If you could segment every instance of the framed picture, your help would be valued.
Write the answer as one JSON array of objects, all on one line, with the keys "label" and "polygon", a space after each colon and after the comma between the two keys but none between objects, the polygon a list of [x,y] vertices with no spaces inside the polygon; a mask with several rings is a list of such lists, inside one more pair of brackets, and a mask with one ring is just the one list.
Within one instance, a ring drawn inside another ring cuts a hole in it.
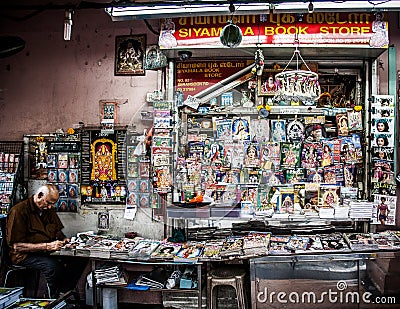
[{"label": "framed picture", "polygon": [[140,35],[134,35],[116,36],[115,55],[115,59],[114,74],[118,76],[119,75],[145,75],[144,61],[145,57],[146,45],[146,34]]},{"label": "framed picture", "polygon": [[275,76],[278,73],[282,71],[280,70],[264,70],[262,76],[258,78],[258,96],[272,96],[276,95],[279,89],[279,83],[276,81]]},{"label": "framed picture", "polygon": [[107,120],[109,120],[113,122],[117,122],[117,112],[118,106],[117,102],[112,102],[100,101],[100,109],[101,117],[100,121]]}]

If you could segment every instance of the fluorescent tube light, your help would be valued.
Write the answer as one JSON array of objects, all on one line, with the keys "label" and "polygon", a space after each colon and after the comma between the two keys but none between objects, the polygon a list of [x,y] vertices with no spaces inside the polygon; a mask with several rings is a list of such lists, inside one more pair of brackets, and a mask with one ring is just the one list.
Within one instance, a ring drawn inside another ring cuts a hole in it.
[{"label": "fluorescent tube light", "polygon": [[[104,10],[111,16],[113,21],[119,21],[137,19],[149,19],[168,18],[199,16],[212,16],[231,15],[229,8],[229,1],[225,4],[218,3],[214,4],[170,4],[165,4],[145,5],[144,3],[136,4],[129,3],[125,6],[120,6],[109,7]],[[309,2],[285,2],[273,4],[272,8],[274,13],[307,13],[309,8],[309,4],[312,3],[314,12],[370,12],[375,10],[386,11],[400,11],[400,0],[376,1],[315,1]],[[235,14],[240,15],[247,15],[266,14],[270,13],[271,5],[268,3],[249,3],[243,4],[239,3],[235,5]]]}]

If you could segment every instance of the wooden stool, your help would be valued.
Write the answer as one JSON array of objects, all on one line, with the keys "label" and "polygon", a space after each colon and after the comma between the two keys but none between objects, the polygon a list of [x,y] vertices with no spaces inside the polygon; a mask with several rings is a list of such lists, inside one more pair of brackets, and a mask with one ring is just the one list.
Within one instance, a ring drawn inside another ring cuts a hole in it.
[{"label": "wooden stool", "polygon": [[246,271],[238,267],[229,267],[225,266],[210,271],[207,275],[207,309],[216,309],[217,302],[216,295],[213,294],[213,290],[215,286],[224,285],[231,286],[235,289],[236,293],[238,308],[241,309],[246,309],[246,300],[244,288],[245,287],[244,280],[246,273]]}]

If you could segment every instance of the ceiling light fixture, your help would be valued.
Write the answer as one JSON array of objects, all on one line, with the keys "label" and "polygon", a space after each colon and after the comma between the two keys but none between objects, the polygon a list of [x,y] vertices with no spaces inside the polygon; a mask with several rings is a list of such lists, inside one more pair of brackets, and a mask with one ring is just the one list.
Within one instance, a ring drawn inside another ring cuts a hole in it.
[{"label": "ceiling light fixture", "polygon": [[191,58],[192,56],[192,52],[190,51],[178,51],[178,55],[181,61],[185,61]]},{"label": "ceiling light fixture", "polygon": [[73,24],[72,19],[73,11],[72,9],[68,9],[66,10],[65,10],[64,29],[64,40],[67,41],[71,40],[72,24]]},{"label": "ceiling light fixture", "polygon": [[[343,5],[339,6],[337,1],[306,0],[308,1],[282,2],[266,5],[263,3],[242,3],[235,7],[235,14],[240,15],[248,15],[276,13],[306,13],[311,5],[314,11],[323,12],[370,12],[378,9],[382,11],[400,11],[400,0],[393,0],[377,3],[370,1],[347,0],[343,2]],[[121,4],[105,8],[106,13],[110,15],[113,21],[140,20],[147,19],[170,18],[174,18],[186,16],[214,16],[231,15],[232,13],[227,8],[227,4],[218,3],[212,4],[187,4],[183,5],[179,4],[166,4],[162,3],[147,6],[142,3],[131,3],[123,5]],[[304,2],[309,2],[308,9]],[[231,0],[228,5],[231,6]]]}]

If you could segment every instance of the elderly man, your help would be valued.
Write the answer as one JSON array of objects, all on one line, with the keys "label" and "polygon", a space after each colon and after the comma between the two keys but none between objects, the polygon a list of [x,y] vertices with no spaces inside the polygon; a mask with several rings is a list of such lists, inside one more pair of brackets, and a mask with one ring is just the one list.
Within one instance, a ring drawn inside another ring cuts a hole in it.
[{"label": "elderly man", "polygon": [[74,288],[85,266],[82,261],[78,261],[74,260],[74,265],[69,267],[55,256],[51,256],[50,253],[58,250],[70,240],[62,233],[63,225],[55,210],[54,206],[57,202],[59,197],[59,193],[56,187],[52,184],[48,184],[40,187],[34,195],[12,207],[8,215],[6,230],[7,243],[10,249],[10,256],[12,263],[28,267],[39,270],[45,276],[50,292],[50,298],[58,298],[60,292],[65,292]]}]

